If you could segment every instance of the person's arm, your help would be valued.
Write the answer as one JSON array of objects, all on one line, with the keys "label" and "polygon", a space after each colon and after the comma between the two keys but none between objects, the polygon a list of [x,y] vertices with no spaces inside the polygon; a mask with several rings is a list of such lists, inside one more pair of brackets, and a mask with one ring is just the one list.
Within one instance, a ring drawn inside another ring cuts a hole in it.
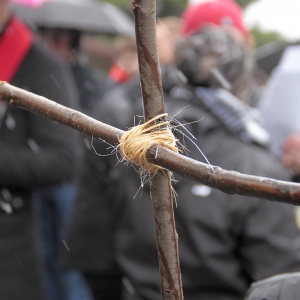
[{"label": "person's arm", "polygon": [[[59,125],[51,120],[36,115],[17,108],[9,107],[9,112],[15,121],[15,129],[11,130],[5,127],[1,130],[1,134],[0,159],[0,185],[9,188],[31,188],[35,186],[42,185],[56,184],[70,179],[72,175],[77,145],[76,144],[75,131],[65,126]],[[47,54],[37,47],[33,47],[26,58],[14,79],[13,84],[22,88],[25,88],[32,92],[46,97],[66,106],[74,108],[73,101],[77,102],[76,88],[70,73],[65,66],[50,55]]]},{"label": "person's arm", "polygon": [[300,133],[296,133],[298,134],[292,134],[286,139],[284,144],[283,147],[283,162],[286,167],[291,170],[295,176],[294,178],[296,182],[297,181],[300,182]]}]

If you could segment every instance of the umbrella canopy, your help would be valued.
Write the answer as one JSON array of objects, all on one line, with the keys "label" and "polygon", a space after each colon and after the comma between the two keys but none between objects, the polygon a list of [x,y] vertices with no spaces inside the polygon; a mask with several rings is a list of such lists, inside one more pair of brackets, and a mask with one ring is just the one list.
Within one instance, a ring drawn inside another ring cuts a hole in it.
[{"label": "umbrella canopy", "polygon": [[11,2],[20,4],[28,6],[32,6],[33,7],[38,6],[45,2],[46,1],[48,0],[11,0]]},{"label": "umbrella canopy", "polygon": [[12,3],[12,10],[32,28],[43,27],[69,29],[73,29],[89,33],[93,33],[111,35],[125,34],[126,35],[134,35],[134,25],[132,20],[120,9],[114,5],[104,2],[97,2],[90,0],[50,0],[36,7],[17,4],[18,3]]}]

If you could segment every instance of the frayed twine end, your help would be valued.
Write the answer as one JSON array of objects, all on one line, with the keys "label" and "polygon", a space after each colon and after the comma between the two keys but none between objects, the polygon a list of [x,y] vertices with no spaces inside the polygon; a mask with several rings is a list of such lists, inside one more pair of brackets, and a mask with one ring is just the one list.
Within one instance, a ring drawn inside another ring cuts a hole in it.
[{"label": "frayed twine end", "polygon": [[124,159],[134,164],[138,164],[143,170],[153,172],[164,168],[161,167],[149,162],[146,157],[146,154],[149,148],[153,146],[160,145],[178,153],[178,149],[176,145],[177,140],[172,133],[170,124],[167,120],[168,114],[165,113],[157,116],[145,123],[134,127],[121,136],[119,150]]}]

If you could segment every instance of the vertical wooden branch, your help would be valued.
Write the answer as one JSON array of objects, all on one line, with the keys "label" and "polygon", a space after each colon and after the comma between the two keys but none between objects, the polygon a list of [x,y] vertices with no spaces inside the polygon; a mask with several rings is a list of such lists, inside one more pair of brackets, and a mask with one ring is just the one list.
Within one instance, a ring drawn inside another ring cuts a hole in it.
[{"label": "vertical wooden branch", "polygon": [[[172,197],[172,190],[170,172],[166,170],[157,172],[155,176],[151,176],[150,190],[153,208],[155,223],[159,265],[161,278],[162,298],[165,300],[170,299],[179,300],[183,299],[181,276],[179,261],[178,246],[178,240],[175,225]],[[135,18],[135,24],[140,76],[143,99],[144,112],[145,122],[156,116],[165,112],[162,86],[160,68],[158,57],[156,33],[156,5],[155,0],[135,0],[133,3],[133,10]]]}]

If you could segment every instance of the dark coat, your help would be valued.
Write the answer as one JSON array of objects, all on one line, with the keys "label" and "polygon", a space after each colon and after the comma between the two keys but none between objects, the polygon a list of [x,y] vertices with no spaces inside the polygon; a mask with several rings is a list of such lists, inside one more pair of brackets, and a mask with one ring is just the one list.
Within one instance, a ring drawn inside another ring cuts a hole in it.
[{"label": "dark coat", "polygon": [[[243,295],[251,282],[281,272],[300,270],[300,235],[295,223],[293,206],[254,198],[229,195],[175,175],[177,182],[174,187],[178,194],[175,215],[176,226],[179,237],[179,250],[185,300],[209,300],[213,299],[226,300],[242,299]],[[116,165],[115,155],[108,157],[99,157],[92,151],[87,151],[73,221],[70,243],[70,263],[83,269],[101,273],[112,271],[114,259],[126,278],[125,282],[131,294],[123,299],[161,299],[159,274],[152,208],[147,185],[140,191],[141,183],[138,175],[133,168],[129,168],[120,163],[114,168],[110,167]],[[287,174],[280,164],[263,149],[253,144],[243,142],[225,128],[221,122],[209,112],[191,103],[172,100],[166,103],[167,111],[171,117],[183,109],[176,117],[183,124],[202,119],[202,121],[187,126],[197,139],[197,143],[212,164],[227,169],[249,174],[287,180]],[[133,115],[137,113],[136,104],[126,98],[120,89],[115,90],[114,98],[107,98],[96,108],[95,115],[103,122],[125,129],[133,125]],[[190,157],[202,161],[203,157],[189,140],[185,138]],[[94,141],[94,147],[98,153],[105,154],[106,144]]]},{"label": "dark coat", "polygon": [[79,93],[79,98],[81,111],[86,114],[90,115],[93,108],[109,87],[112,85],[107,78],[106,74],[99,69],[96,69],[89,66],[83,64],[79,61],[71,62],[71,68]]},{"label": "dark coat", "polygon": [[[108,145],[90,139],[86,149],[79,173],[80,177],[78,187],[78,191],[69,227],[67,243],[72,251],[66,253],[65,262],[67,266],[79,268],[81,270],[88,273],[96,273],[105,276],[119,276],[120,272],[115,262],[114,251],[114,221],[118,214],[115,210],[115,202],[106,200],[116,198],[116,190],[114,185],[119,175],[119,171],[110,166],[116,163],[114,155],[104,158],[97,156],[92,146],[95,142],[96,147],[100,145],[99,153],[106,153]],[[133,126],[131,111],[133,104],[139,112],[142,104],[135,104],[133,101],[141,96],[139,84],[139,78],[135,78],[129,84],[116,86],[110,90],[96,106],[92,116],[98,118],[101,103],[107,103],[113,106],[118,102],[118,111],[122,111],[121,115],[107,114],[102,121],[120,128],[125,124]],[[102,246],[105,241],[105,247]]]},{"label": "dark coat", "polygon": [[[69,181],[73,171],[75,140],[73,130],[47,119],[18,108],[8,106],[2,122],[0,133],[0,191],[1,195],[0,232],[1,241],[0,246],[0,300],[37,300],[44,299],[42,285],[42,279],[36,234],[32,197],[34,188],[53,184],[57,184]],[[77,96],[73,89],[75,87],[68,70],[55,58],[51,54],[47,53],[34,43],[19,68],[12,81],[14,85],[51,99],[69,107],[73,107]]]}]

